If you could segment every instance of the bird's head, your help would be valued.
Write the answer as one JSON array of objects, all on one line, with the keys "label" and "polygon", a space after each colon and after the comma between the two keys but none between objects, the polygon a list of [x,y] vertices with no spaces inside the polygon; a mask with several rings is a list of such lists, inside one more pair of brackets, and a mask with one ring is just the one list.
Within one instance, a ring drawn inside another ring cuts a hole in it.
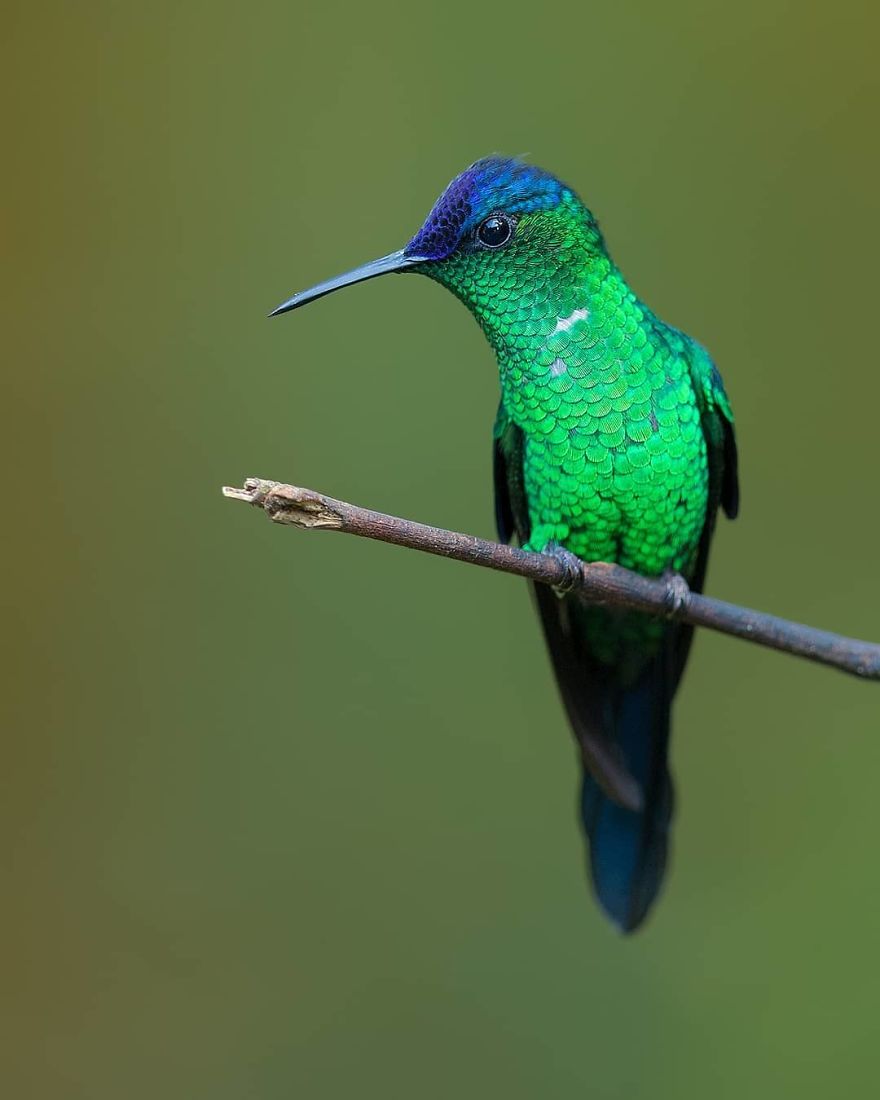
[{"label": "bird's head", "polygon": [[573,191],[552,175],[523,161],[491,157],[478,161],[454,179],[440,196],[418,232],[403,249],[297,294],[273,311],[273,316],[301,306],[339,288],[390,272],[414,272],[427,275],[449,288],[472,310],[493,342],[501,342],[525,323],[536,321],[544,303],[552,302],[554,311],[576,308],[586,277],[594,264],[608,264],[602,239],[595,220]]}]

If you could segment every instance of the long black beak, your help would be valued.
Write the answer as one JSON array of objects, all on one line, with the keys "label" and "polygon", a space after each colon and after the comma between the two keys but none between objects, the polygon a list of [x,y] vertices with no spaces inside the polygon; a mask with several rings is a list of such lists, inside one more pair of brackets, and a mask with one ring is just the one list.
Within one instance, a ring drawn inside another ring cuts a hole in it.
[{"label": "long black beak", "polygon": [[296,294],[273,310],[269,317],[280,315],[319,298],[340,288],[370,279],[391,272],[399,272],[425,261],[425,257],[405,255],[405,250],[400,250],[363,265],[349,272],[318,284],[309,289]]}]

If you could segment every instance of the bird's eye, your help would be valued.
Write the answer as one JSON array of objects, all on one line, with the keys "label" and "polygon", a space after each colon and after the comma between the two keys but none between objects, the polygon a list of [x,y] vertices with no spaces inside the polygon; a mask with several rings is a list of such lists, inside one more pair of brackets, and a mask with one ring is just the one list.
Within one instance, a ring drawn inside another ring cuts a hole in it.
[{"label": "bird's eye", "polygon": [[477,237],[481,244],[489,248],[498,248],[507,243],[513,233],[513,221],[504,214],[493,214],[486,218],[477,228]]}]

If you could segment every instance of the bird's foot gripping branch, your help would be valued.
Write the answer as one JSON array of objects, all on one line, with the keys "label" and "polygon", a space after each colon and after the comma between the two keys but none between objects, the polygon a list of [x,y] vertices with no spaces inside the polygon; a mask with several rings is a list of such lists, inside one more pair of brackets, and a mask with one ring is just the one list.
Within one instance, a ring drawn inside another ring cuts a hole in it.
[{"label": "bird's foot gripping branch", "polygon": [[849,638],[702,595],[676,585],[676,577],[650,579],[616,565],[599,562],[573,564],[568,557],[528,552],[506,545],[361,508],[305,488],[258,478],[247,478],[243,488],[224,487],[224,496],[260,507],[274,522],[304,529],[336,530],[520,576],[545,585],[576,591],[587,602],[632,609],[710,629],[830,666],[864,679],[880,680],[880,645]]}]

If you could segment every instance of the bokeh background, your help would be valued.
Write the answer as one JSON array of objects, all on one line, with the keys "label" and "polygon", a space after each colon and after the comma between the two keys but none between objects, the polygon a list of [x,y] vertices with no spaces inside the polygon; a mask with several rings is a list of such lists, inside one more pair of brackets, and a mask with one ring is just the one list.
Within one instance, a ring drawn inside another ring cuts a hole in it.
[{"label": "bokeh background", "polygon": [[292,291],[405,243],[449,177],[486,152],[526,153],[574,184],[598,213],[617,261],[656,310],[710,345],[735,405],[742,457],[743,517],[719,528],[710,591],[854,635],[879,638],[877,483],[878,27],[871,4],[769,0],[546,6],[183,3],[8,3],[4,9],[3,328],[4,493],[2,858],[2,1093],[23,1100],[531,1097],[674,1098],[821,1097],[876,1085],[880,827],[880,696],[876,687],[718,636],[700,636],[677,708],[674,762],[681,796],[672,873],[651,925],[627,942],[602,921],[586,890],[574,813],[575,761],[524,585],[512,579],[362,541],[278,529],[218,491],[250,474],[296,481],[363,504],[482,535],[492,534],[489,438],[498,387],[491,353],[465,309],[427,279],[381,279],[270,323],[265,313]]}]

